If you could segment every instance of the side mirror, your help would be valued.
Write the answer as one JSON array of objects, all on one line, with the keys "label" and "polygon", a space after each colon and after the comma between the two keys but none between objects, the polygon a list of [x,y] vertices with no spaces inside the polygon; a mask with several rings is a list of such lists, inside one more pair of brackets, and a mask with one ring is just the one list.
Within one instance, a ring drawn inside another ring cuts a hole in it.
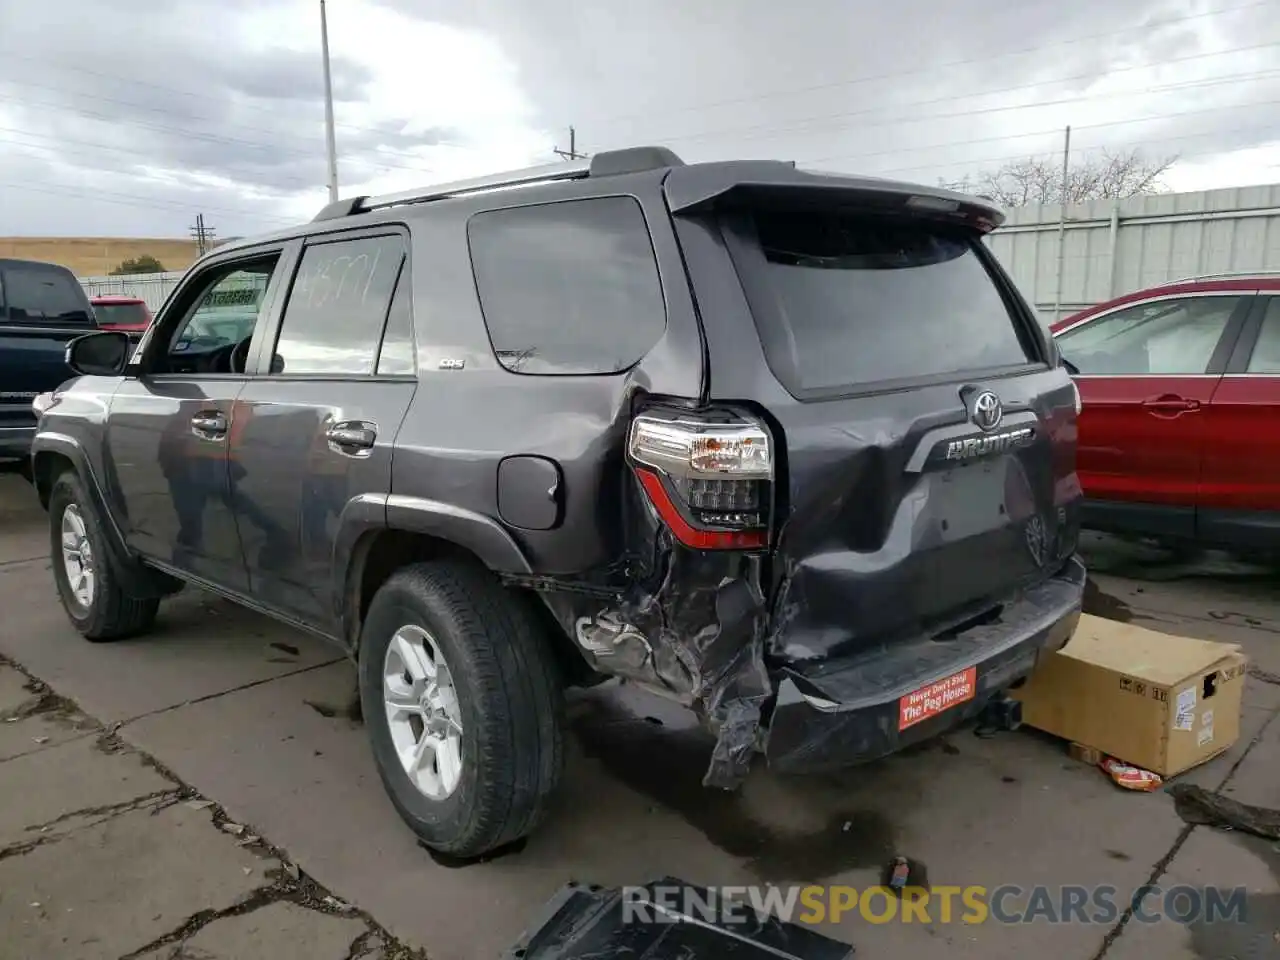
[{"label": "side mirror", "polygon": [[118,376],[124,371],[133,346],[131,338],[124,331],[102,331],[81,336],[69,342],[65,355],[66,363],[74,373],[87,376]]}]

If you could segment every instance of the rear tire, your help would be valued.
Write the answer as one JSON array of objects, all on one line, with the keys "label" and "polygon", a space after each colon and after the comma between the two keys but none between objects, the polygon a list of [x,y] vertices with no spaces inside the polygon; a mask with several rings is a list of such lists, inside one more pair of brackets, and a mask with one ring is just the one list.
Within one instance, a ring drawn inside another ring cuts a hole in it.
[{"label": "rear tire", "polygon": [[485,570],[451,562],[422,562],[399,570],[377,591],[361,631],[359,669],[361,704],[379,774],[396,810],[425,846],[459,859],[474,859],[529,835],[545,816],[561,776],[563,764],[563,687],[552,651],[539,634],[537,620]]},{"label": "rear tire", "polygon": [[64,609],[76,628],[88,641],[102,642],[124,639],[147,630],[154,621],[159,605],[159,599],[138,599],[123,592],[100,519],[82,481],[74,471],[67,470],[55,480],[50,493],[48,510],[50,525],[52,567],[57,588]]}]

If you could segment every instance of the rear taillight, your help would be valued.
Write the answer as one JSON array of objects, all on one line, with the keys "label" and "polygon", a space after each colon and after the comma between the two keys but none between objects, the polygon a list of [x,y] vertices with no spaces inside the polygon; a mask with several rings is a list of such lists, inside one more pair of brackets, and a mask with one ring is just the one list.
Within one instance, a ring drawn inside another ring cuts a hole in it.
[{"label": "rear taillight", "polygon": [[680,543],[695,549],[756,549],[767,545],[773,471],[773,452],[769,433],[759,424],[751,421],[715,422],[669,418],[646,414],[633,420],[628,445],[629,455],[643,489],[660,517]]}]

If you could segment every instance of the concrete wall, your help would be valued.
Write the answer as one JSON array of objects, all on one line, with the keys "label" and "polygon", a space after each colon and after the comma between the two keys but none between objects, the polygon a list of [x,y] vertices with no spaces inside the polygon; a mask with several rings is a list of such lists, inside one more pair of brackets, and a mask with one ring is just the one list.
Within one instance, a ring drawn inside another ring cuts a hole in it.
[{"label": "concrete wall", "polygon": [[6,257],[44,261],[65,265],[79,276],[98,276],[107,274],[125,260],[147,255],[155,257],[168,271],[183,271],[195,261],[198,251],[194,240],[170,238],[106,238],[0,237],[0,258]]},{"label": "concrete wall", "polygon": [[1118,295],[1185,277],[1227,272],[1280,271],[1280,186],[1274,185],[1131,198],[1120,201],[1096,201],[1067,207],[1059,294],[1059,222],[1061,208],[1056,204],[1010,210],[1007,223],[989,238],[990,247],[1046,321],[1054,319],[1056,302],[1061,298],[1059,317]]}]

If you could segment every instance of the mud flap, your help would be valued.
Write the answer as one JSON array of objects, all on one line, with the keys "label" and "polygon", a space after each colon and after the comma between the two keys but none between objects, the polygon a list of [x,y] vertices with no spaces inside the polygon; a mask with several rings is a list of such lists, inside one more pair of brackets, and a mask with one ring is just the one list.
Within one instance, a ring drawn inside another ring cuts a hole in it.
[{"label": "mud flap", "polygon": [[850,960],[855,949],[798,925],[755,914],[746,904],[717,903],[709,892],[670,877],[644,886],[606,889],[569,883],[547,904],[538,920],[504,956],[510,960],[583,960],[606,957],[643,957],[649,960],[715,960],[730,956],[744,960]]}]

